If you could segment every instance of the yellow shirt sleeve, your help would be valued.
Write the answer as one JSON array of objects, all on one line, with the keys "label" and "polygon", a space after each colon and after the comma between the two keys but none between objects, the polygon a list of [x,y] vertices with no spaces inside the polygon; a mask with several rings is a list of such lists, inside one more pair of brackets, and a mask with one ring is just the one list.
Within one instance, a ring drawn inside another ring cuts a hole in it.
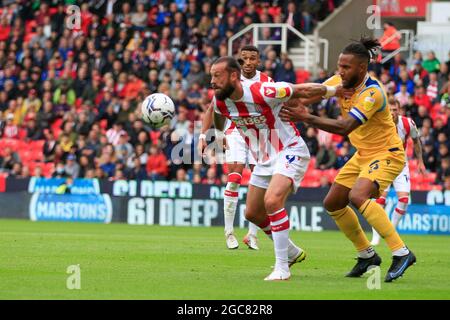
[{"label": "yellow shirt sleeve", "polygon": [[366,122],[378,112],[383,110],[386,106],[386,100],[384,95],[380,89],[376,87],[369,87],[360,93],[356,103],[348,114],[357,120],[362,124],[366,123]]},{"label": "yellow shirt sleeve", "polygon": [[337,75],[333,75],[333,76],[329,78],[325,81],[324,80],[323,85],[334,86],[340,85],[342,82],[340,76]]}]

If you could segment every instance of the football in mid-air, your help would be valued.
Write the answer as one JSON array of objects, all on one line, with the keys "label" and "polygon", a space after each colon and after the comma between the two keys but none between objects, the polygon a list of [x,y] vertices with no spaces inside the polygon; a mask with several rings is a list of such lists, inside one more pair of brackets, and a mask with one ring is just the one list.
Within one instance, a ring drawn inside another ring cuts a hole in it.
[{"label": "football in mid-air", "polygon": [[165,94],[159,93],[155,93],[150,95],[142,102],[141,109],[142,113],[142,117],[145,122],[150,124],[153,128],[160,128],[165,125],[170,124],[170,122],[174,116],[175,112],[175,106],[171,98]]}]

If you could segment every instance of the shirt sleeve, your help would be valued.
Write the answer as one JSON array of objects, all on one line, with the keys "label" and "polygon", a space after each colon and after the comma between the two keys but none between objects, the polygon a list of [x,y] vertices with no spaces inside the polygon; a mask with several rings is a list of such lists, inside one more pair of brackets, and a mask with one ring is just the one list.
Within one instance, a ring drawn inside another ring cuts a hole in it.
[{"label": "shirt sleeve", "polygon": [[336,75],[333,75],[333,76],[329,78],[321,84],[331,86],[336,86],[342,83],[340,76]]},{"label": "shirt sleeve", "polygon": [[212,106],[215,113],[222,114],[218,107],[216,102],[216,98],[214,96],[211,102],[211,106]]},{"label": "shirt sleeve", "polygon": [[292,85],[286,82],[275,82],[271,83],[267,82],[262,84],[260,90],[261,94],[264,99],[269,105],[274,106],[287,101],[291,98],[293,94],[293,90]]},{"label": "shirt sleeve", "polygon": [[416,139],[420,137],[420,135],[417,127],[415,123],[412,119],[408,119],[409,122],[410,120],[410,135],[412,139]]},{"label": "shirt sleeve", "polygon": [[362,92],[360,94],[355,105],[350,111],[349,115],[356,119],[361,124],[365,124],[375,113],[383,110],[386,106],[386,100],[383,94],[380,89],[375,87],[370,87],[372,88],[368,88]]}]

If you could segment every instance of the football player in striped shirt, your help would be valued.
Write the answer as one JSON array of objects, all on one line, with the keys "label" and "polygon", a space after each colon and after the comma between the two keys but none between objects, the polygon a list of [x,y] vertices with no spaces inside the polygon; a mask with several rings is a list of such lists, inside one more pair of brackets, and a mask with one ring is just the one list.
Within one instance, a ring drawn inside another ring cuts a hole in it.
[{"label": "football player in striped shirt", "polygon": [[221,57],[212,64],[211,71],[211,85],[215,93],[212,103],[214,110],[214,122],[216,129],[216,138],[219,142],[225,139],[223,132],[225,120],[229,119],[233,122],[257,161],[251,176],[246,202],[246,218],[258,226],[273,240],[276,260],[273,272],[266,277],[266,281],[288,280],[291,276],[289,267],[295,263],[302,261],[305,257],[305,251],[294,244],[289,238],[289,219],[285,206],[285,202],[290,193],[296,192],[303,178],[309,162],[310,157],[308,149],[293,122],[284,122],[277,116],[285,102],[293,98],[309,98],[319,96],[329,96],[346,92],[340,87],[329,87],[319,84],[300,84],[294,85],[284,82],[271,83],[240,81],[241,70],[237,61],[231,57]]}]

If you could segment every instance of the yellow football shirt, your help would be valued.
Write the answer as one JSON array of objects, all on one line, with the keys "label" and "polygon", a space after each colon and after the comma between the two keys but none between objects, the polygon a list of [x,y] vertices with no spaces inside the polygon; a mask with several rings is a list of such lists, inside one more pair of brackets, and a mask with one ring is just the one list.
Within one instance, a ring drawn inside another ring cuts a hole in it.
[{"label": "yellow football shirt", "polygon": [[[348,135],[351,143],[358,151],[361,156],[365,156],[399,150],[403,150],[402,142],[397,133],[396,128],[388,107],[386,95],[381,83],[367,75],[364,81],[356,90],[352,97],[348,99],[342,98],[338,98],[338,102],[340,107],[342,116],[346,118],[351,116],[362,124]],[[335,75],[324,82],[325,85],[336,86],[342,83],[341,76]]]}]

